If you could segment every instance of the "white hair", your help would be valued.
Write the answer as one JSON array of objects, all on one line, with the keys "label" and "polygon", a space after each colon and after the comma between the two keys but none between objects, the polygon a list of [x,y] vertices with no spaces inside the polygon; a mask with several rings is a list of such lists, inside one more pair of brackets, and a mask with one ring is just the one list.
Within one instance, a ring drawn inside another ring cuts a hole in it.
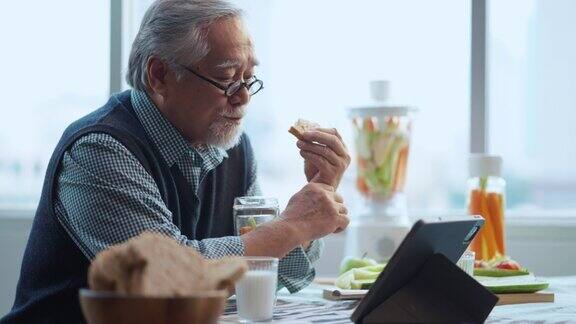
[{"label": "white hair", "polygon": [[184,56],[193,64],[201,60],[210,50],[209,45],[206,39],[207,31],[211,24],[217,20],[224,18],[241,17],[242,11],[224,0],[156,0],[146,11],[131,49],[126,78],[129,85],[138,90],[145,90],[148,84],[147,71],[147,61],[153,55],[158,57],[174,69],[178,78],[181,77],[176,61]]}]

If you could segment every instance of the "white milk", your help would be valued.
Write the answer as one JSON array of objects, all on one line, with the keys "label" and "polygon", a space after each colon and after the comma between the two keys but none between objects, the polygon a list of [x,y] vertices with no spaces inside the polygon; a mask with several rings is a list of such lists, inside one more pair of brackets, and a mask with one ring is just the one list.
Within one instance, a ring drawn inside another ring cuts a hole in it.
[{"label": "white milk", "polygon": [[267,270],[249,270],[244,276],[236,285],[236,299],[238,314],[240,318],[253,321],[266,321],[272,319],[276,296],[277,280],[277,276],[276,272]]}]

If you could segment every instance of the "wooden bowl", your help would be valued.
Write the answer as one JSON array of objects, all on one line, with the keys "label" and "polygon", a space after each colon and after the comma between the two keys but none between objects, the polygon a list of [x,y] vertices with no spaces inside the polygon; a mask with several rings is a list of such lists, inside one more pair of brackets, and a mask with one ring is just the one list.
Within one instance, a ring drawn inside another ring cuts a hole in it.
[{"label": "wooden bowl", "polygon": [[79,295],[82,311],[89,324],[138,323],[171,323],[216,323],[224,308],[228,295],[226,290],[201,292],[197,294],[183,297],[148,297],[136,295],[122,295],[112,292],[103,292],[86,289],[80,289]]}]

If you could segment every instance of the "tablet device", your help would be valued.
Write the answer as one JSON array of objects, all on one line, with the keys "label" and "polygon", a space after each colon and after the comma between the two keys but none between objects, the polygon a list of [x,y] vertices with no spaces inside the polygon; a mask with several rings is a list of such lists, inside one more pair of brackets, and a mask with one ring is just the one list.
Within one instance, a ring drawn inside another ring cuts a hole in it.
[{"label": "tablet device", "polygon": [[357,307],[351,317],[352,322],[361,322],[363,318],[410,281],[419,271],[429,258],[436,254],[442,254],[452,262],[456,263],[484,223],[484,218],[477,216],[468,216],[465,217],[439,218],[435,220],[420,220],[415,223],[366,295]]}]

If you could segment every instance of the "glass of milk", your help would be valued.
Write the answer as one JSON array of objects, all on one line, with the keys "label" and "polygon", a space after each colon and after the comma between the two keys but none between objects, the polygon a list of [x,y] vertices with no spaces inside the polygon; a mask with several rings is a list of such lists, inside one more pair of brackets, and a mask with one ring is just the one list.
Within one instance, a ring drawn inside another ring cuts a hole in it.
[{"label": "glass of milk", "polygon": [[271,321],[273,317],[273,313],[276,299],[278,268],[278,258],[268,257],[244,257],[248,265],[249,269],[245,274],[235,285],[237,310],[239,318],[245,322],[258,322]]}]

